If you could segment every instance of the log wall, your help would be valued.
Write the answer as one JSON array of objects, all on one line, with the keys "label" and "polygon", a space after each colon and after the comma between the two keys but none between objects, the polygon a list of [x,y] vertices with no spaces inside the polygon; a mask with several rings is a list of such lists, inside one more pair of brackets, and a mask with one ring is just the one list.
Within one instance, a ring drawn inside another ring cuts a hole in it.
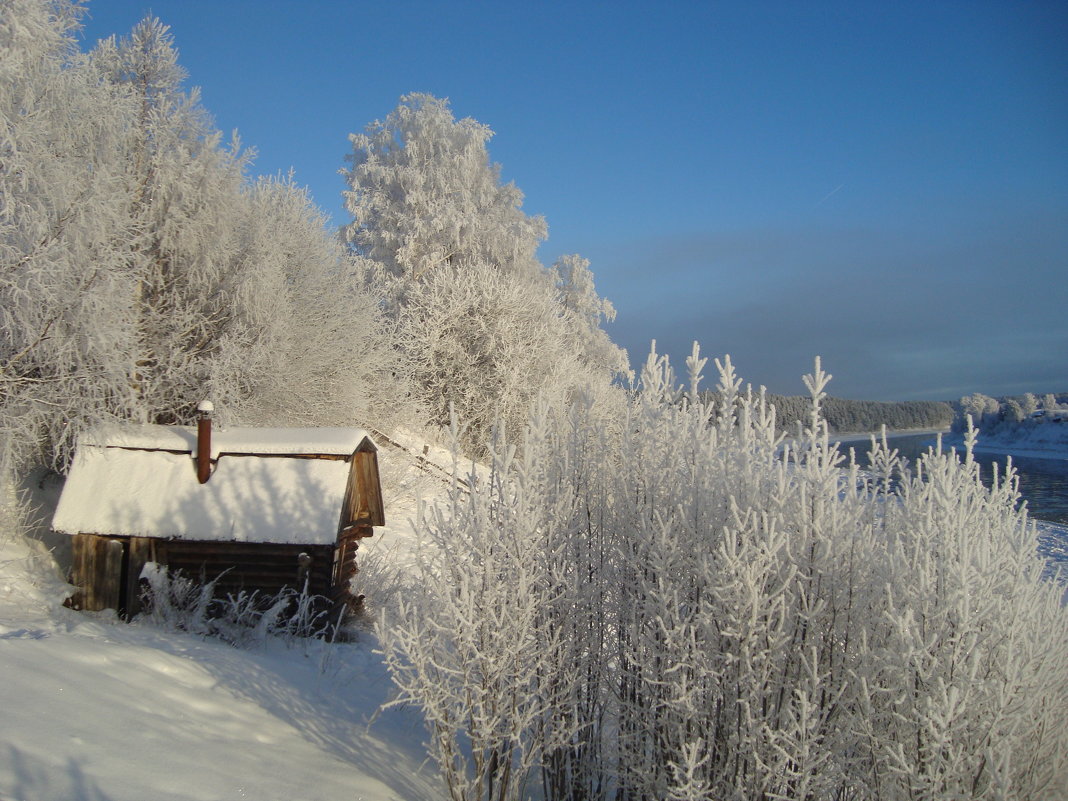
[{"label": "log wall", "polygon": [[110,538],[91,535],[79,535],[72,539],[72,559],[71,582],[77,589],[67,603],[71,608],[88,611],[99,611],[105,609],[120,609],[124,548],[122,542]]},{"label": "log wall", "polygon": [[[171,571],[180,570],[188,577],[208,581],[217,578],[216,595],[222,597],[229,593],[258,591],[273,596],[285,586],[301,592],[307,578],[309,593],[329,597],[331,590],[331,571],[334,555],[334,546],[174,540],[154,540],[154,562],[167,565]],[[312,560],[301,559],[301,554],[306,554]]]},{"label": "log wall", "polygon": [[115,609],[128,618],[140,612],[141,572],[146,562],[155,562],[194,580],[205,582],[216,579],[215,596],[221,598],[243,591],[273,596],[286,587],[302,592],[306,580],[309,593],[329,598],[334,597],[335,548],[331,545],[307,545],[171,540],[148,538],[109,537],[81,533],[72,537],[73,558],[70,581],[78,589],[67,604],[73,608],[88,611]]}]

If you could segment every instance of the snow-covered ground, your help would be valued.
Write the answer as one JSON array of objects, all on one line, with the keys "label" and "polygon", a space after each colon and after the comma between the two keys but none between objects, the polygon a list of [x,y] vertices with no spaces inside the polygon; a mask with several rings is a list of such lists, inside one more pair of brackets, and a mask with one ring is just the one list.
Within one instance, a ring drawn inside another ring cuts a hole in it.
[{"label": "snow-covered ground", "polygon": [[[1034,458],[1068,459],[1068,423],[1046,423],[1029,427],[1022,427],[1016,430],[1000,429],[993,432],[980,434],[975,451],[1001,453]],[[948,444],[960,445],[961,436],[945,439]]]},{"label": "snow-covered ground", "polygon": [[423,727],[417,715],[396,710],[384,714],[369,727],[372,714],[390,694],[390,679],[371,649],[371,640],[345,645],[268,643],[255,650],[240,650],[216,641],[54,608],[52,598],[27,614],[22,582],[11,582],[6,570],[0,610],[0,798],[16,801],[127,801],[195,799],[286,799],[431,799],[440,795],[433,770],[423,764]]},{"label": "snow-covered ground", "polygon": [[[375,715],[393,689],[370,632],[360,632],[355,643],[270,641],[242,650],[212,639],[116,620],[113,615],[77,613],[61,607],[67,589],[48,549],[54,545],[62,563],[62,539],[22,540],[0,531],[0,801],[151,801],[255,799],[259,801],[429,801],[445,796],[434,766],[425,760],[423,721],[414,710],[392,709]],[[432,502],[440,498],[454,468],[448,452],[406,432],[378,442],[388,524],[361,547],[362,587],[372,608],[391,592],[404,592],[404,579],[418,551],[414,525],[420,499]],[[54,503],[57,483],[36,482],[43,505]],[[455,468],[463,478],[471,467],[462,463]]]},{"label": "snow-covered ground", "polygon": [[[431,800],[445,794],[422,745],[427,737],[419,714],[398,708],[375,714],[393,691],[388,675],[376,654],[373,635],[362,631],[352,644],[270,640],[251,649],[239,649],[215,640],[116,620],[114,615],[77,613],[60,605],[67,591],[45,542],[17,539],[0,532],[0,800],[9,801],[168,801],[172,799],[284,801]],[[435,463],[414,469],[411,454],[423,447],[411,436],[403,443],[410,451],[385,446],[381,453],[389,525],[365,545],[368,562],[377,557],[402,564],[411,559],[415,535],[408,521],[416,515],[417,497],[432,498],[444,488],[441,450],[427,452]]]}]

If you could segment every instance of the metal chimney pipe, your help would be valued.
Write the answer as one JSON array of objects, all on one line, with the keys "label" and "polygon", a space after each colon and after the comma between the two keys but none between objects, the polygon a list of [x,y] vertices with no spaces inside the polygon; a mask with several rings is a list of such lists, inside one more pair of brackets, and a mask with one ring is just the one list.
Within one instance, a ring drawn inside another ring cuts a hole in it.
[{"label": "metal chimney pipe", "polygon": [[208,481],[211,471],[211,417],[214,407],[210,401],[204,400],[198,406],[197,447],[196,464],[198,481],[202,485]]}]

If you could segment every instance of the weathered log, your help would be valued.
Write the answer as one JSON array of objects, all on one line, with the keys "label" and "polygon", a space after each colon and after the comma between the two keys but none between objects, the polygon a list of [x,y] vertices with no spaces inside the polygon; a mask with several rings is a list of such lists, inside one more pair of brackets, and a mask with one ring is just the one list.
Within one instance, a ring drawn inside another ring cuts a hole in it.
[{"label": "weathered log", "polygon": [[123,544],[119,541],[94,535],[76,535],[72,541],[72,556],[71,583],[78,589],[67,603],[73,608],[88,611],[98,611],[109,608],[118,610],[120,601],[123,552]]}]

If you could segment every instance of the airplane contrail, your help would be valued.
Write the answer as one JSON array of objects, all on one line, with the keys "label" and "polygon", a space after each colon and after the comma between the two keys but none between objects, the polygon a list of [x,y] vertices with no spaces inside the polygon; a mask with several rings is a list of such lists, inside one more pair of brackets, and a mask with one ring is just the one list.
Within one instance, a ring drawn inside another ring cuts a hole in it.
[{"label": "airplane contrail", "polygon": [[823,197],[816,205],[817,207],[834,195],[845,186],[845,183],[840,184]]}]

